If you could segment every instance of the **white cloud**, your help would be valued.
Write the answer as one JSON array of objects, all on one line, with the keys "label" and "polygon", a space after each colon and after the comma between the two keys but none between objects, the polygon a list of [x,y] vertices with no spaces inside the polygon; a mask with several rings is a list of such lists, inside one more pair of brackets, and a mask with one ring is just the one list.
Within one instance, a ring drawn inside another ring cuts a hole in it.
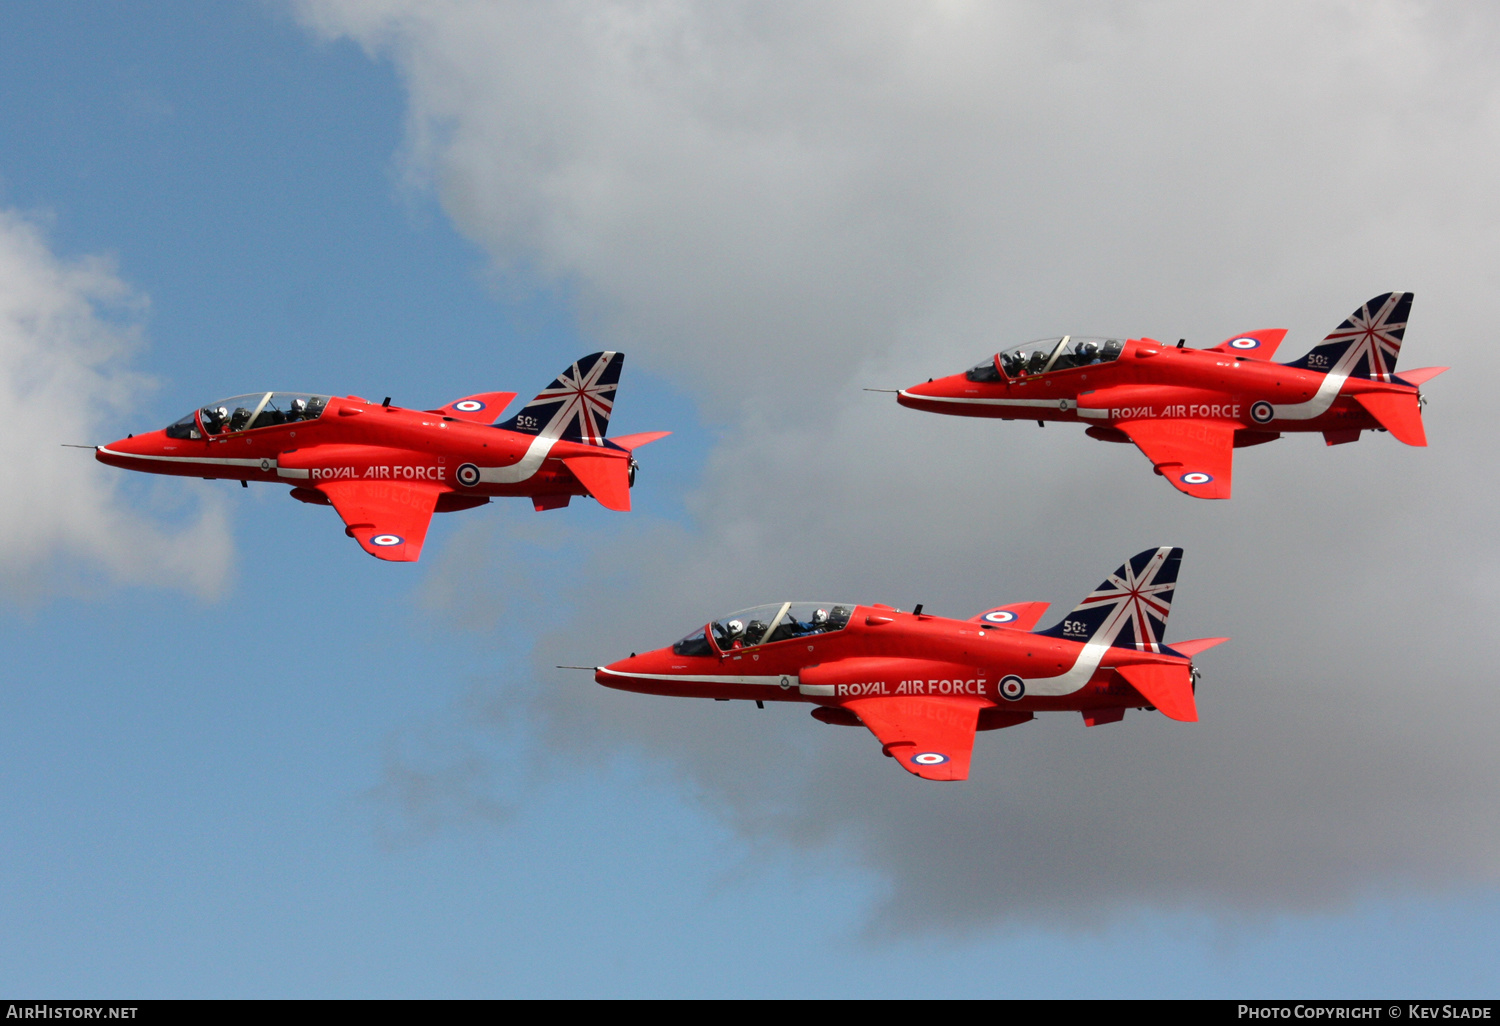
[{"label": "white cloud", "polygon": [[[1148,4],[348,3],[304,3],[307,21],[396,62],[410,91],[410,167],[505,272],[566,284],[603,340],[690,389],[726,431],[695,502],[700,533],[638,538],[629,554],[598,553],[600,580],[575,596],[597,653],[541,642],[538,663],[573,662],[663,643],[709,613],[789,595],[886,601],[964,615],[1005,599],[1074,600],[1129,553],[1168,540],[1189,547],[1174,636],[1231,632],[1236,643],[1206,657],[1205,723],[1192,727],[1134,718],[1094,731],[1062,719],[981,737],[974,781],[960,789],[924,787],[885,764],[871,740],[787,714],[733,717],[723,707],[558,689],[545,707],[560,746],[630,737],[672,757],[756,836],[853,843],[894,881],[893,908],[909,921],[972,922],[1010,911],[1093,911],[1138,901],[1272,903],[1339,897],[1387,879],[1422,885],[1496,880],[1496,756],[1481,727],[1500,712],[1482,639],[1499,615],[1489,514],[1497,498],[1486,388],[1500,364],[1487,337],[1500,255],[1500,71],[1491,62],[1498,26],[1482,9],[1398,3]],[[1418,293],[1403,364],[1453,363],[1459,369],[1429,386],[1431,450],[1406,450],[1383,435],[1333,450],[1305,437],[1240,452],[1231,504],[1194,503],[1166,489],[1133,448],[1095,443],[1074,430],[927,418],[855,390],[953,372],[1005,343],[1053,333],[1125,332],[1209,344],[1252,327],[1289,326],[1288,355],[1298,355],[1367,297],[1397,287]]]},{"label": "white cloud", "polygon": [[91,452],[63,447],[63,443],[90,444],[108,441],[111,428],[139,403],[151,383],[125,366],[138,341],[137,320],[145,305],[100,257],[67,262],[51,252],[37,225],[14,211],[0,211],[0,424],[5,425],[5,459],[0,464],[0,585],[12,600],[28,602],[99,580],[186,588],[203,595],[217,594],[225,582],[232,554],[222,512],[213,504],[185,517],[169,491],[155,496],[177,523],[168,529],[137,514],[118,494],[121,473],[96,463]]}]

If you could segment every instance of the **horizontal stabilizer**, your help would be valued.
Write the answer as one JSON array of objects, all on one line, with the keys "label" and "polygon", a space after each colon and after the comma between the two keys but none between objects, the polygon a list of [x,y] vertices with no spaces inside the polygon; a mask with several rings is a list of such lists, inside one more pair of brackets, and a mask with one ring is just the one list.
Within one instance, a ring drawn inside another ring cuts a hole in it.
[{"label": "horizontal stabilizer", "polygon": [[1229,355],[1267,361],[1271,360],[1279,345],[1287,334],[1287,329],[1262,329],[1234,337],[1206,351],[1224,353]]},{"label": "horizontal stabilizer", "polygon": [[1026,631],[1032,630],[1051,605],[1046,602],[1022,602],[994,608],[970,618],[968,622],[997,626]]},{"label": "horizontal stabilizer", "polygon": [[1186,657],[1191,658],[1204,651],[1230,640],[1229,638],[1218,637],[1196,639],[1174,643],[1166,647]]},{"label": "horizontal stabilizer", "polygon": [[625,456],[575,456],[563,458],[563,462],[579,481],[599,503],[609,509],[623,512],[630,510],[629,460]]},{"label": "horizontal stabilizer", "polygon": [[1425,367],[1400,372],[1396,378],[1414,387],[1419,387],[1427,381],[1443,373],[1450,368],[1446,367]]},{"label": "horizontal stabilizer", "polygon": [[516,392],[492,392],[472,395],[452,402],[440,409],[427,411],[460,420],[489,425],[494,423],[505,408],[516,396]]},{"label": "horizontal stabilizer", "polygon": [[1138,664],[1117,667],[1115,671],[1148,702],[1169,718],[1193,723],[1198,720],[1189,667],[1184,664],[1171,665],[1157,664]]},{"label": "horizontal stabilizer", "polygon": [[660,439],[665,438],[673,432],[667,431],[655,431],[621,436],[608,439],[614,445],[628,452]]},{"label": "horizontal stabilizer", "polygon": [[1412,446],[1426,446],[1427,442],[1421,418],[1418,397],[1412,393],[1396,393],[1377,392],[1373,393],[1354,394],[1353,398],[1383,427],[1399,441]]}]

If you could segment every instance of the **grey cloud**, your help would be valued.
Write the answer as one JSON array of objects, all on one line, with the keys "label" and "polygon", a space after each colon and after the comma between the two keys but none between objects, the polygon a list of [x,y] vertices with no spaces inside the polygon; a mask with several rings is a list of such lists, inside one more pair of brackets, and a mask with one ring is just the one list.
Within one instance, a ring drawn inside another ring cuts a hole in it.
[{"label": "grey cloud", "polygon": [[120,473],[97,464],[88,452],[59,445],[107,442],[110,429],[138,404],[151,382],[126,366],[138,343],[138,323],[144,304],[101,258],[63,261],[50,251],[37,225],[13,211],[0,211],[0,423],[5,425],[6,458],[0,462],[0,586],[14,601],[29,602],[65,590],[87,587],[99,580],[183,587],[209,597],[222,591],[233,558],[222,509],[208,500],[184,510],[184,491],[167,485],[144,492],[155,519],[144,518],[119,497]]},{"label": "grey cloud", "polygon": [[[893,883],[884,923],[953,927],[1014,915],[1089,918],[1138,903],[1300,908],[1381,886],[1432,887],[1496,881],[1497,759],[1486,726],[1500,710],[1483,644],[1498,614],[1490,515],[1497,493],[1484,384],[1499,370],[1487,327],[1495,293],[1499,74],[1489,60],[1498,26],[1483,12],[1409,4],[1137,5],[357,5],[306,3],[308,21],[396,61],[411,91],[411,168],[434,183],[456,225],[486,245],[503,272],[567,284],[602,338],[691,389],[726,430],[693,501],[697,530],[653,527],[642,514],[596,552],[567,602],[587,628],[540,632],[536,666],[601,659],[668,642],[711,614],[781,596],[855,598],[965,615],[1002,600],[1074,601],[1127,554],[1164,541],[1188,548],[1171,637],[1232,633],[1236,641],[1204,656],[1203,723],[1189,727],[1142,714],[1093,730],[1067,716],[980,736],[972,782],[952,789],[921,784],[887,764],[864,732],[819,726],[795,708],[756,711],[562,686],[536,692],[537,728],[569,759],[629,746],[666,758],[755,841],[853,848]],[[1402,365],[1455,364],[1428,388],[1430,450],[1408,450],[1381,434],[1338,449],[1301,437],[1238,453],[1232,503],[1193,503],[1159,483],[1134,448],[1093,443],[1076,430],[922,417],[858,390],[953,372],[1006,342],[1066,331],[1144,334],[1208,344],[1253,327],[1288,326],[1287,354],[1298,356],[1369,295],[1394,287],[1418,292]]]}]

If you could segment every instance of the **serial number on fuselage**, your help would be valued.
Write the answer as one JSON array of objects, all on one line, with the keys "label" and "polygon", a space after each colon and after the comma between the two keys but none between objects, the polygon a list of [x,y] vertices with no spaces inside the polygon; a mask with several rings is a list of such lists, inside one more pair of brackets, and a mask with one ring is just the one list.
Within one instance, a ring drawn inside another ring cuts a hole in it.
[{"label": "serial number on fuselage", "polygon": [[372,465],[359,472],[358,468],[352,466],[317,468],[311,470],[311,479],[317,481],[348,479],[412,480],[439,481],[445,480],[445,470],[444,466],[396,465]]},{"label": "serial number on fuselage", "polygon": [[886,681],[873,681],[838,684],[834,686],[835,697],[856,697],[890,695],[984,695],[987,681],[983,678],[960,680],[935,678],[924,680],[902,680],[893,687]]}]

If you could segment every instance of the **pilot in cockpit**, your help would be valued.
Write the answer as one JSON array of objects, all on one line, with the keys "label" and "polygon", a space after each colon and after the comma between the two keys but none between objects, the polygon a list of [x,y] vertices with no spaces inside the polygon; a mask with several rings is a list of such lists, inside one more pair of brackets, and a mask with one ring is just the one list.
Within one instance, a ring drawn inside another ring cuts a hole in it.
[{"label": "pilot in cockpit", "polygon": [[290,411],[287,417],[287,421],[300,421],[304,419],[306,414],[307,405],[305,401],[300,399],[293,399],[290,405]]},{"label": "pilot in cockpit", "polygon": [[204,426],[209,434],[217,434],[223,430],[228,419],[228,410],[222,406],[215,409],[204,409],[202,416]]}]

